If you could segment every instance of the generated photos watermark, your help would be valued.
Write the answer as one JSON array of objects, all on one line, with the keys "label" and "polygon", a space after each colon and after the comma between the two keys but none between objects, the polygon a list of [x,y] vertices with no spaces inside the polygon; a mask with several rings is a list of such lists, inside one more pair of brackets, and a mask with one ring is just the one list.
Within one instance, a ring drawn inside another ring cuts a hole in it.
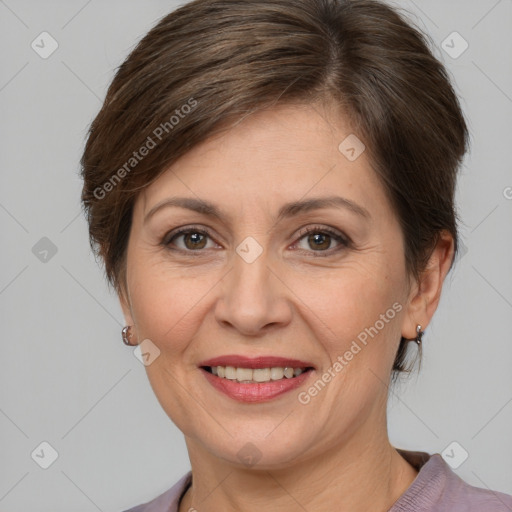
[{"label": "generated photos watermark", "polygon": [[371,326],[366,328],[357,335],[357,340],[353,340],[349,349],[345,351],[343,355],[339,355],[334,363],[305,391],[300,392],[297,397],[299,402],[304,405],[309,404],[312,398],[316,396],[333,378],[343,370],[354,357],[361,351],[363,347],[367,345],[369,336],[373,339],[385,326],[391,320],[403,309],[401,303],[395,302],[385,313],[380,315],[379,319]]},{"label": "generated photos watermark", "polygon": [[179,108],[175,110],[173,115],[166,121],[163,122],[153,130],[152,134],[147,137],[145,141],[138,150],[133,152],[132,154],[125,162],[102,186],[95,188],[93,194],[97,200],[101,200],[118,185],[121,180],[128,174],[159,144],[180,122],[183,119],[197,107],[198,103],[193,97]]}]

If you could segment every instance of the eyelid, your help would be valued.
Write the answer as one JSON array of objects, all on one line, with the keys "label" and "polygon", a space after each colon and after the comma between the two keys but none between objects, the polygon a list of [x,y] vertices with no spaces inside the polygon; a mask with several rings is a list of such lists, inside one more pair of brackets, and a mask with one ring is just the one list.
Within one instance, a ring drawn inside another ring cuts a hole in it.
[{"label": "eyelid", "polygon": [[313,233],[324,233],[338,238],[348,245],[351,241],[349,237],[342,232],[335,228],[329,226],[315,225],[310,225],[312,226],[307,226],[303,228],[299,229],[298,234],[299,238],[301,238],[308,234]]},{"label": "eyelid", "polygon": [[[217,243],[210,228],[198,226],[199,225],[189,225],[177,228],[165,234],[162,240],[161,245],[167,246],[170,244],[171,240],[179,236],[189,233],[199,233],[207,236],[211,240],[215,243]],[[178,249],[180,248],[174,250],[190,253],[196,252],[197,253],[201,252],[199,249],[198,251]]]}]

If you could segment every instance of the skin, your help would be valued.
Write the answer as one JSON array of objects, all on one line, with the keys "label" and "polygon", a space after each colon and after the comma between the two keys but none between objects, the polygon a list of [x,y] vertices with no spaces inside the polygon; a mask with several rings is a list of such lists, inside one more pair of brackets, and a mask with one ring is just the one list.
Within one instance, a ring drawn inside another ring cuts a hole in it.
[{"label": "skin", "polygon": [[[387,511],[418,475],[416,470],[399,455],[388,439],[386,412],[389,378],[401,336],[414,339],[418,323],[425,331],[437,307],[445,277],[453,256],[453,238],[444,231],[418,284],[405,271],[404,242],[399,223],[364,152],[352,163],[337,148],[352,131],[336,108],[317,105],[284,105],[253,115],[188,152],[137,197],[127,252],[127,279],[120,298],[127,325],[132,325],[135,340],[151,339],[161,353],[145,370],[162,408],[185,435],[194,481],[179,505],[180,512],[194,508],[201,512],[216,511],[307,510],[311,512],[333,509],[351,511]],[[207,358],[232,353],[250,356],[267,355],[287,356],[312,362],[316,369],[302,387],[265,403],[240,403],[218,392],[207,382],[197,365]],[[372,325],[397,302],[403,307],[308,404],[298,403],[297,392],[307,390],[351,345],[361,331]],[[333,195],[342,196],[369,210],[369,221],[345,209],[332,208],[309,211],[276,223],[277,210],[286,202]],[[145,216],[159,201],[178,196],[206,199],[222,210],[223,220],[177,207],[162,208],[144,222]],[[352,241],[346,248],[330,236],[318,242],[298,233],[301,227],[331,227]],[[234,251],[248,235],[258,241],[264,252],[250,264]],[[180,235],[164,247],[165,236],[178,227],[208,228],[211,237]],[[249,442],[256,446],[261,457],[254,466],[245,465],[236,454]]]}]

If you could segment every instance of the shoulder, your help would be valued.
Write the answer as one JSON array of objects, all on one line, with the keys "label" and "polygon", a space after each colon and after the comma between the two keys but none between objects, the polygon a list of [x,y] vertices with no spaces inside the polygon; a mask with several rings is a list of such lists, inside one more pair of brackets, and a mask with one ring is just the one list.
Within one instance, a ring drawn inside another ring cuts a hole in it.
[{"label": "shoulder", "polygon": [[[439,510],[478,512],[483,511],[490,512],[512,512],[512,495],[507,494],[490,489],[486,489],[470,485],[453,472],[447,464],[447,469],[451,474],[447,479],[447,483],[440,498],[444,508]],[[445,463],[440,454],[436,454]]]},{"label": "shoulder", "polygon": [[436,453],[431,455],[424,452],[413,452],[402,450],[397,450],[405,459],[418,469],[419,473],[408,489],[395,503],[389,512],[410,512],[414,511],[423,512],[512,512],[512,496],[501,492],[472,486],[460,478],[446,462],[440,454]]},{"label": "shoulder", "polygon": [[191,481],[192,475],[191,471],[189,471],[175,483],[172,487],[149,502],[143,503],[122,512],[178,512],[178,503]]}]

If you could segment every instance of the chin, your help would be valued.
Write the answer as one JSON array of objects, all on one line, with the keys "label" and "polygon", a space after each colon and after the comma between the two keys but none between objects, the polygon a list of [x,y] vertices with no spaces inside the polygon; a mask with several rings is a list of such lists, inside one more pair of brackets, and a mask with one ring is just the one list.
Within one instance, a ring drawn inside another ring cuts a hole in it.
[{"label": "chin", "polygon": [[296,436],[283,429],[280,435],[266,434],[273,429],[264,428],[259,435],[249,435],[245,433],[228,437],[218,444],[213,445],[206,443],[204,444],[212,455],[240,467],[245,467],[252,470],[274,470],[287,468],[305,458],[305,446],[308,442],[298,432]]}]

